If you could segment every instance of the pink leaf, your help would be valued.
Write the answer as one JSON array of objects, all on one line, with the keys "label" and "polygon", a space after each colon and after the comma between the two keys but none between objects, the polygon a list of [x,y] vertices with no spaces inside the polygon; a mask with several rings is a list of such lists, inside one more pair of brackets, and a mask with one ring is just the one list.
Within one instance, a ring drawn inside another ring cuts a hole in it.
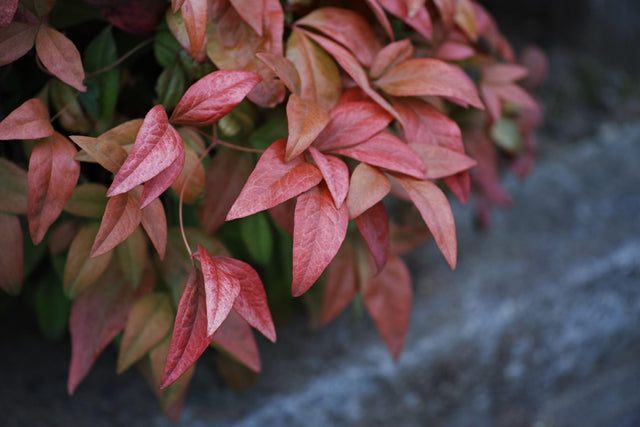
[{"label": "pink leaf", "polygon": [[301,95],[301,83],[300,76],[295,66],[291,61],[280,54],[276,54],[267,52],[260,52],[255,55],[270,68],[287,87],[291,92],[292,94]]},{"label": "pink leaf", "polygon": [[437,145],[418,143],[410,143],[409,146],[413,151],[417,153],[424,163],[426,167],[426,179],[435,179],[453,175],[466,170],[476,165],[476,161],[465,155]]},{"label": "pink leaf", "polygon": [[242,0],[230,0],[230,2],[236,11],[242,18],[259,36],[263,36],[263,16],[265,7],[264,0],[254,0],[250,1]]},{"label": "pink leaf", "polygon": [[359,230],[371,252],[379,272],[383,270],[388,258],[390,249],[389,221],[387,213],[383,203],[379,202],[359,216],[355,218],[355,222]]},{"label": "pink leaf", "polygon": [[254,335],[249,324],[236,313],[235,310],[231,311],[214,336],[212,342],[231,354],[250,369],[256,372],[260,372],[261,368],[261,363],[257,345]]},{"label": "pink leaf", "polygon": [[411,13],[405,0],[377,0],[382,6],[385,9],[397,17],[401,19],[407,24],[412,27],[427,39],[430,39],[432,35],[432,25],[430,17],[424,5],[416,9],[412,8]]},{"label": "pink leaf", "polygon": [[5,118],[0,122],[0,140],[25,139],[37,139],[51,136],[55,132],[50,122],[48,110],[45,104],[39,98],[33,98],[26,101],[13,111]]},{"label": "pink leaf", "polygon": [[285,151],[285,160],[289,161],[304,152],[312,143],[329,121],[329,115],[323,107],[314,101],[310,100],[305,100],[293,93],[289,99],[286,109],[289,134]]},{"label": "pink leaf", "polygon": [[164,258],[167,241],[167,223],[166,216],[163,205],[159,199],[155,199],[147,206],[141,210],[142,214],[141,221],[144,228],[156,250],[161,260]]},{"label": "pink leaf", "polygon": [[417,180],[409,177],[395,176],[418,209],[422,217],[432,234],[437,245],[452,269],[455,269],[457,257],[457,245],[454,218],[448,200],[442,191],[432,182],[425,180]]},{"label": "pink leaf", "polygon": [[34,147],[29,162],[29,167],[27,175],[28,185],[27,216],[31,237],[35,244],[40,243],[48,229],[59,216],[76,185],[80,172],[79,162],[74,157],[77,152],[72,143],[60,133],[55,133],[49,137],[39,141]]},{"label": "pink leaf", "polygon": [[224,264],[226,260],[224,257],[211,257],[202,245],[198,245],[198,252],[204,278],[204,283],[206,299],[207,325],[207,336],[213,335],[228,315],[232,308],[241,288],[240,281],[234,274],[230,273]]},{"label": "pink leaf", "polygon": [[128,192],[136,186],[149,180],[160,174],[163,170],[170,166],[179,155],[183,147],[180,135],[168,123],[166,112],[161,105],[156,105],[148,112],[138,133],[133,147],[127,158],[115,177],[107,193],[109,197]]},{"label": "pink leaf", "polygon": [[397,361],[403,349],[408,329],[412,296],[411,280],[409,270],[401,259],[395,256],[389,259],[384,270],[376,276],[371,277],[364,287],[363,294],[365,305],[394,360]]},{"label": "pink leaf", "polygon": [[374,83],[386,93],[395,96],[441,96],[464,106],[468,104],[480,109],[484,107],[478,96],[476,88],[472,80],[458,67],[433,58],[414,58],[401,62],[390,70]]},{"label": "pink leaf", "polygon": [[74,44],[64,35],[46,24],[41,24],[36,37],[35,46],[38,57],[47,70],[64,82],[82,92],[86,92],[86,87],[83,83],[85,75],[82,65],[80,54]]},{"label": "pink leaf", "polygon": [[208,20],[208,0],[185,0],[181,6],[181,10],[190,43],[191,52],[195,55],[199,53],[203,47],[205,39]]},{"label": "pink leaf", "polygon": [[288,162],[284,160],[286,140],[278,140],[271,145],[262,155],[255,168],[227,216],[227,221],[250,215],[277,205],[301,193],[318,184],[321,180],[322,176],[318,168],[298,157]]},{"label": "pink leaf", "polygon": [[0,66],[8,64],[24,56],[34,45],[35,40],[39,25],[30,23],[12,22],[7,28],[0,28]]},{"label": "pink leaf", "polygon": [[327,324],[332,320],[349,305],[356,295],[358,288],[358,282],[356,274],[356,268],[353,247],[348,238],[326,269],[326,275],[324,283],[324,290],[322,306],[320,317],[320,323],[323,325]]},{"label": "pink leaf", "polygon": [[383,9],[378,2],[378,0],[366,0],[367,3],[372,10],[376,18],[383,28],[389,37],[393,40],[394,38],[393,30],[389,21]]},{"label": "pink leaf", "polygon": [[107,204],[100,227],[91,250],[90,257],[96,257],[109,251],[122,242],[131,235],[140,223],[142,217],[142,213],[138,208],[138,199],[129,193],[124,193],[110,198]]},{"label": "pink leaf", "polygon": [[295,211],[293,245],[293,271],[292,294],[297,297],[305,293],[318,278],[337,253],[346,235],[348,220],[348,212],[345,204],[340,209],[336,209],[333,198],[325,185],[313,188],[298,197]]},{"label": "pink leaf", "polygon": [[425,174],[425,166],[419,156],[405,143],[396,137],[386,132],[380,132],[369,139],[361,143],[351,147],[334,150],[333,153],[344,155],[369,164],[405,174],[420,179],[424,178]]},{"label": "pink leaf", "polygon": [[377,168],[370,166],[365,163],[359,163],[352,173],[346,202],[349,212],[350,219],[354,219],[379,202],[388,194],[391,189],[391,183],[384,173],[380,172]]},{"label": "pink leaf", "polygon": [[413,45],[409,39],[405,39],[390,44],[386,46],[377,53],[372,62],[369,72],[369,74],[372,79],[376,79],[382,76],[387,71],[400,62],[410,58],[413,54]]},{"label": "pink leaf", "polygon": [[[140,209],[144,209],[148,205],[176,182],[182,171],[185,163],[185,150],[181,143],[179,144],[178,151],[178,156],[170,165],[144,184],[142,195],[140,201]],[[174,137],[178,134],[173,127],[169,126],[169,132],[175,132]]]},{"label": "pink leaf", "polygon": [[19,0],[5,0],[0,6],[0,27],[4,27],[9,25],[12,21],[16,12],[18,6]]},{"label": "pink leaf", "polygon": [[322,174],[325,182],[333,198],[336,208],[340,208],[346,198],[349,187],[349,171],[347,165],[340,159],[334,156],[323,154],[314,147],[308,147],[312,157]]},{"label": "pink leaf", "polygon": [[455,42],[449,41],[451,42],[446,42],[441,45],[433,52],[433,56],[439,59],[447,61],[458,61],[466,59],[471,57],[475,54],[475,50],[472,47],[462,43]]},{"label": "pink leaf", "polygon": [[202,78],[192,85],[185,93],[174,110],[170,122],[176,124],[194,126],[207,126],[213,124],[229,112],[244,99],[247,95],[261,80],[260,76],[252,71],[232,70],[219,70],[211,73]]}]

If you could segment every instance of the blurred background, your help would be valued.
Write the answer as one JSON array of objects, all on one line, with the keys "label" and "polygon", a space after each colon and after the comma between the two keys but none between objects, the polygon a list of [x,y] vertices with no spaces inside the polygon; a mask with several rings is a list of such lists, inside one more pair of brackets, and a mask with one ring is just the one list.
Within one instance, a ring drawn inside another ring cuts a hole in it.
[{"label": "blurred background", "polygon": [[[228,388],[214,372],[216,360],[206,353],[201,359],[180,425],[296,426],[359,425],[530,427],[597,426],[635,427],[640,425],[640,161],[640,3],[636,0],[519,0],[483,0],[517,50],[534,43],[544,49],[550,60],[550,75],[540,95],[545,106],[545,122],[538,135],[539,156],[532,174],[523,183],[507,175],[505,185],[515,199],[513,209],[493,212],[493,225],[487,232],[474,229],[471,209],[454,204],[460,251],[458,269],[451,273],[433,244],[409,256],[414,278],[415,296],[407,345],[397,365],[392,362],[369,319],[348,311],[327,327],[313,333],[304,318],[296,319],[280,329],[277,346],[260,340],[263,372],[253,387],[239,394]],[[170,426],[158,409],[156,399],[135,369],[116,377],[114,348],[108,348],[73,397],[67,397],[65,385],[70,350],[68,340],[52,342],[44,349],[38,332],[14,319],[0,324],[0,420],[6,426],[133,425]]]}]

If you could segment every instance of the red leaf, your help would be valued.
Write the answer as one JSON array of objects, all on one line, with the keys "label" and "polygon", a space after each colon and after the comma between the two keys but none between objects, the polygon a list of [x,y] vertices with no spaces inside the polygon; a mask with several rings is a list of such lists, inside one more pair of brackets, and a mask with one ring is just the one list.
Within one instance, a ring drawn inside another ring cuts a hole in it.
[{"label": "red leaf", "polygon": [[323,154],[314,147],[308,147],[312,157],[322,174],[325,182],[333,198],[336,208],[340,208],[344,201],[347,195],[349,187],[349,170],[346,164],[340,159],[334,156]]},{"label": "red leaf", "polygon": [[[182,172],[185,162],[185,149],[181,142],[178,149],[178,156],[170,165],[144,184],[142,195],[140,201],[140,209],[144,208],[163,193],[167,189],[174,184]],[[174,132],[174,136],[179,134],[171,126],[168,130]]]},{"label": "red leaf", "polygon": [[441,96],[464,106],[469,105],[482,109],[483,105],[478,96],[476,88],[472,80],[458,67],[433,58],[414,58],[401,62],[390,70],[374,83],[385,92],[394,96]]},{"label": "red leaf", "polygon": [[242,18],[259,36],[263,36],[263,16],[265,7],[264,0],[255,0],[251,1],[241,0],[230,0],[230,2],[236,11]]},{"label": "red leaf", "polygon": [[461,43],[455,42],[446,42],[441,45],[433,52],[433,56],[439,59],[447,61],[458,61],[466,59],[471,57],[475,54],[475,50],[470,46]]},{"label": "red leaf", "polygon": [[391,43],[379,51],[373,59],[369,72],[370,77],[373,79],[377,79],[394,66],[403,61],[410,58],[413,54],[413,45],[409,39],[406,39],[392,43]]},{"label": "red leaf", "polygon": [[262,333],[266,337],[274,343],[276,340],[276,333],[267,302],[266,294],[262,283],[256,271],[248,264],[232,258],[224,257],[213,257],[228,273],[239,281],[240,287],[240,291],[233,305],[234,310],[245,320],[252,326]]},{"label": "red leaf", "polygon": [[135,292],[124,279],[120,270],[113,263],[104,273],[101,278],[73,301],[69,321],[69,326],[71,337],[71,360],[67,386],[69,394],[73,394],[78,385],[88,373],[91,367],[98,356],[111,341],[125,326],[130,309],[138,298],[151,292],[155,281],[153,276],[149,276]]},{"label": "red leaf", "polygon": [[160,259],[164,259],[167,240],[167,222],[165,212],[162,204],[159,199],[156,199],[143,209],[141,211],[141,220],[143,227],[147,233],[158,254]]},{"label": "red leaf", "polygon": [[0,288],[11,295],[16,295],[20,293],[22,287],[23,277],[23,237],[20,222],[17,216],[9,214],[0,213],[0,234],[2,237],[0,240],[0,250],[2,254],[0,258]]},{"label": "red leaf", "polygon": [[336,209],[333,199],[326,186],[315,187],[299,196],[296,204],[294,224],[293,247],[293,275],[292,290],[293,296],[299,296],[305,293],[318,278],[337,253],[345,237],[348,223],[348,211],[345,204],[340,209]]},{"label": "red leaf", "polygon": [[229,112],[244,99],[247,95],[261,80],[259,75],[251,71],[233,70],[218,70],[207,75],[196,82],[187,90],[175,108],[171,117],[170,123],[194,126],[207,126],[213,124]]},{"label": "red leaf", "polygon": [[285,152],[285,160],[288,161],[296,157],[309,147],[318,135],[325,127],[329,121],[329,115],[325,109],[313,100],[304,100],[295,94],[291,94],[286,109],[287,113],[288,131],[288,137]]},{"label": "red leaf", "polygon": [[4,212],[16,214],[27,214],[28,194],[27,172],[23,169],[15,164],[3,158],[0,158],[0,212]]},{"label": "red leaf", "polygon": [[368,139],[388,126],[392,118],[384,109],[374,102],[368,101],[361,101],[359,102],[342,102],[330,111],[330,121],[316,139],[314,146],[322,151],[327,151],[351,146]]},{"label": "red leaf", "polygon": [[86,92],[86,87],[83,83],[85,75],[82,65],[80,54],[74,44],[64,35],[48,25],[41,24],[36,37],[35,46],[38,57],[47,70],[64,82],[82,92]]},{"label": "red leaf", "polygon": [[148,112],[138,133],[132,150],[114,178],[113,182],[107,193],[109,197],[124,193],[131,190],[136,186],[155,177],[172,164],[183,149],[181,137],[175,129],[170,125],[164,108],[160,105],[156,105]]},{"label": "red leaf", "polygon": [[378,2],[378,0],[366,0],[367,4],[369,5],[372,10],[378,21],[384,29],[388,36],[393,40],[394,38],[393,30],[389,21],[384,11]]},{"label": "red leaf", "polygon": [[225,264],[227,259],[223,257],[218,257],[212,258],[206,251],[202,245],[198,245],[198,252],[204,278],[204,283],[206,299],[207,327],[207,336],[213,335],[228,315],[232,308],[241,288],[240,281],[234,274],[230,273]]},{"label": "red leaf", "polygon": [[294,216],[296,200],[294,199],[290,199],[286,201],[269,209],[269,213],[274,221],[284,230],[290,235],[293,236],[294,222]]},{"label": "red leaf", "polygon": [[181,6],[181,10],[182,14],[189,38],[191,51],[194,55],[201,51],[205,40],[208,18],[208,4],[207,0],[185,0]]},{"label": "red leaf", "polygon": [[90,257],[96,257],[107,252],[125,240],[136,228],[140,224],[142,217],[142,213],[138,207],[138,199],[130,193],[125,193],[110,198],[107,204],[99,230],[90,253]]},{"label": "red leaf", "polygon": [[357,145],[351,147],[334,150],[333,153],[344,155],[369,164],[405,174],[420,179],[424,178],[425,174],[425,166],[419,156],[405,143],[396,137],[386,132],[380,132],[369,139]]},{"label": "red leaf", "polygon": [[379,202],[388,194],[391,189],[391,183],[384,173],[380,172],[377,168],[370,166],[365,163],[359,163],[352,173],[349,187],[349,191],[346,200],[350,219],[354,219]]},{"label": "red leaf", "polygon": [[0,66],[8,64],[18,59],[23,56],[34,46],[36,35],[38,31],[39,25],[30,23],[12,22],[7,28],[0,28]]},{"label": "red leaf", "polygon": [[389,219],[383,202],[379,202],[359,216],[355,218],[355,222],[359,230],[371,252],[379,272],[383,270],[388,258],[390,249]]},{"label": "red leaf", "polygon": [[379,94],[371,87],[366,73],[355,57],[351,53],[341,46],[334,42],[324,37],[313,34],[305,31],[305,34],[315,41],[334,57],[337,62],[365,93],[379,105],[387,111],[394,117],[401,120],[391,105]]},{"label": "red leaf", "polygon": [[209,164],[206,176],[204,205],[201,217],[201,224],[208,233],[213,233],[223,224],[228,213],[241,191],[251,173],[253,166],[251,154],[221,147]]},{"label": "red leaf", "polygon": [[261,368],[261,363],[257,345],[254,335],[249,324],[236,313],[235,310],[231,310],[228,316],[213,337],[212,343],[222,348],[249,368],[255,372],[260,372]]},{"label": "red leaf", "polygon": [[384,270],[377,275],[370,278],[363,290],[363,296],[365,305],[386,345],[393,359],[397,361],[402,351],[405,342],[409,324],[410,311],[412,299],[412,293],[410,273],[404,262],[396,256],[390,258]]},{"label": "red leaf", "polygon": [[301,83],[300,94],[301,98],[314,100],[328,110],[336,106],[339,100],[342,89],[342,84],[337,66],[328,54],[321,49],[300,30],[293,28],[287,43],[286,56],[295,66],[299,75]]},{"label": "red leaf", "polygon": [[29,230],[34,244],[40,243],[51,224],[58,218],[74,189],[80,173],[80,166],[74,157],[77,151],[71,142],[59,133],[55,133],[49,137],[40,141],[35,145],[30,158],[27,176],[28,182],[28,197],[27,216],[29,224]]},{"label": "red leaf", "polygon": [[470,155],[479,162],[477,165],[470,173],[474,184],[474,188],[486,196],[490,202],[500,205],[508,206],[512,203],[511,198],[507,191],[503,188],[500,180],[498,162],[498,154],[495,146],[482,129],[478,130],[472,130],[464,134],[465,145]]},{"label": "red leaf", "polygon": [[165,293],[153,293],[138,299],[129,312],[118,356],[117,367],[117,374],[121,373],[141,358],[170,333],[173,320],[173,311],[169,295]]},{"label": "red leaf", "polygon": [[324,7],[313,11],[296,22],[296,25],[303,26],[307,26],[325,34],[346,47],[351,51],[362,65],[366,66],[370,66],[374,56],[380,49],[380,45],[373,30],[367,20],[361,15],[354,11],[335,7]]},{"label": "red leaf", "polygon": [[166,8],[166,2],[163,0],[84,0],[98,8],[101,16],[114,26],[128,33],[142,35],[149,33],[155,29],[162,11]]},{"label": "red leaf", "polygon": [[450,176],[460,172],[465,171],[476,165],[477,161],[465,155],[437,145],[418,143],[410,143],[409,146],[422,160],[426,166],[426,179],[435,179]]},{"label": "red leaf", "polygon": [[16,10],[18,6],[19,0],[7,0],[0,5],[0,27],[4,27],[10,24],[14,17]]},{"label": "red leaf", "polygon": [[326,325],[348,306],[357,294],[358,284],[353,246],[347,238],[335,257],[327,267],[324,285],[324,290],[320,320],[321,325]]},{"label": "red leaf", "polygon": [[203,275],[197,267],[192,272],[186,282],[183,293],[178,306],[171,341],[169,352],[167,356],[165,368],[158,388],[164,389],[181,377],[197,360],[210,344],[212,338],[207,335],[207,323],[206,300]]},{"label": "red leaf", "polygon": [[0,140],[27,139],[37,139],[51,136],[55,132],[50,122],[48,110],[45,104],[39,98],[34,98],[26,101],[21,105],[10,113],[7,117],[0,122]]},{"label": "red leaf", "polygon": [[454,218],[448,200],[442,191],[432,182],[425,180],[418,180],[406,177],[396,176],[399,182],[409,195],[411,199],[418,209],[423,219],[427,225],[435,240],[437,245],[452,269],[455,269],[457,257],[457,245]]},{"label": "red leaf", "polygon": [[295,66],[291,61],[280,54],[276,54],[267,52],[260,52],[255,55],[270,68],[287,87],[291,92],[292,94],[301,95],[301,83],[300,76]]},{"label": "red leaf", "polygon": [[301,193],[318,184],[321,180],[322,176],[318,168],[298,157],[288,162],[284,161],[285,140],[278,140],[271,145],[262,155],[255,168],[227,216],[226,221],[247,216],[252,214],[275,206]]},{"label": "red leaf", "polygon": [[443,181],[455,195],[464,206],[467,203],[470,196],[470,177],[469,172],[465,171],[448,177],[444,177]]}]

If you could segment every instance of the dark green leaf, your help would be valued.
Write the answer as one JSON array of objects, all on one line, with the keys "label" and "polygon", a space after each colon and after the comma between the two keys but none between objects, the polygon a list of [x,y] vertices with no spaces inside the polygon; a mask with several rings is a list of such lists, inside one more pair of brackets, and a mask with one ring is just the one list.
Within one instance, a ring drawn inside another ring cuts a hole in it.
[{"label": "dark green leaf", "polygon": [[275,110],[263,125],[259,127],[253,132],[249,138],[250,144],[254,147],[260,149],[266,149],[275,141],[279,139],[286,139],[288,135],[287,127],[282,124],[287,122],[285,110]]},{"label": "dark green leaf", "polygon": [[[108,26],[93,39],[86,49],[84,59],[85,69],[89,74],[109,66],[117,60],[118,56],[116,45],[112,32],[112,27]],[[119,77],[119,72],[116,66],[87,80],[86,84],[88,88],[92,81],[96,83],[98,88],[97,100],[99,108],[99,113],[98,117],[111,118],[115,109],[118,95]],[[87,107],[89,112],[93,115],[93,111]]]},{"label": "dark green leaf", "polygon": [[177,61],[165,68],[160,75],[157,81],[156,87],[156,91],[158,98],[158,102],[163,105],[165,109],[170,110],[174,108],[180,100],[185,91],[186,83],[186,77],[181,65]]},{"label": "dark green leaf", "polygon": [[178,53],[182,49],[176,39],[168,28],[165,21],[162,21],[162,23],[158,25],[154,38],[154,42],[153,46],[155,59],[161,67],[167,67],[173,63]]},{"label": "dark green leaf", "polygon": [[244,218],[241,224],[241,237],[251,257],[258,263],[267,267],[271,259],[273,250],[273,239],[271,226],[265,212],[258,213]]},{"label": "dark green leaf", "polygon": [[64,295],[62,291],[62,283],[54,276],[45,274],[37,284],[34,293],[34,299],[37,321],[40,328],[45,337],[52,339],[60,339],[66,330],[70,307],[70,302]]}]

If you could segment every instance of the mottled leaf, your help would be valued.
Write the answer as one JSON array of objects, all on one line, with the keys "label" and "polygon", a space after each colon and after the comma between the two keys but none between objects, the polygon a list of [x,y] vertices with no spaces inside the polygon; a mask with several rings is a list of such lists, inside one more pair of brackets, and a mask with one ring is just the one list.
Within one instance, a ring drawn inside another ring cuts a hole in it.
[{"label": "mottled leaf", "polygon": [[326,155],[322,153],[314,147],[308,147],[314,161],[320,170],[324,180],[333,198],[336,208],[340,208],[346,198],[349,187],[349,169],[343,160],[331,155]]},{"label": "mottled leaf", "polygon": [[0,122],[0,140],[27,139],[35,139],[48,137],[53,135],[54,131],[49,119],[49,114],[46,106],[43,101],[37,98],[33,98],[26,101],[13,111],[5,118]]},{"label": "mottled leaf", "polygon": [[64,82],[82,92],[86,91],[86,87],[83,83],[85,76],[80,55],[73,42],[61,33],[46,24],[39,25],[35,43],[36,51],[41,62],[50,72]]},{"label": "mottled leaf", "polygon": [[[142,195],[140,201],[140,208],[143,209],[156,199],[178,179],[183,169],[185,161],[185,150],[182,141],[179,141],[178,157],[167,167],[144,184]],[[170,131],[177,137],[178,133],[170,127]]]}]

